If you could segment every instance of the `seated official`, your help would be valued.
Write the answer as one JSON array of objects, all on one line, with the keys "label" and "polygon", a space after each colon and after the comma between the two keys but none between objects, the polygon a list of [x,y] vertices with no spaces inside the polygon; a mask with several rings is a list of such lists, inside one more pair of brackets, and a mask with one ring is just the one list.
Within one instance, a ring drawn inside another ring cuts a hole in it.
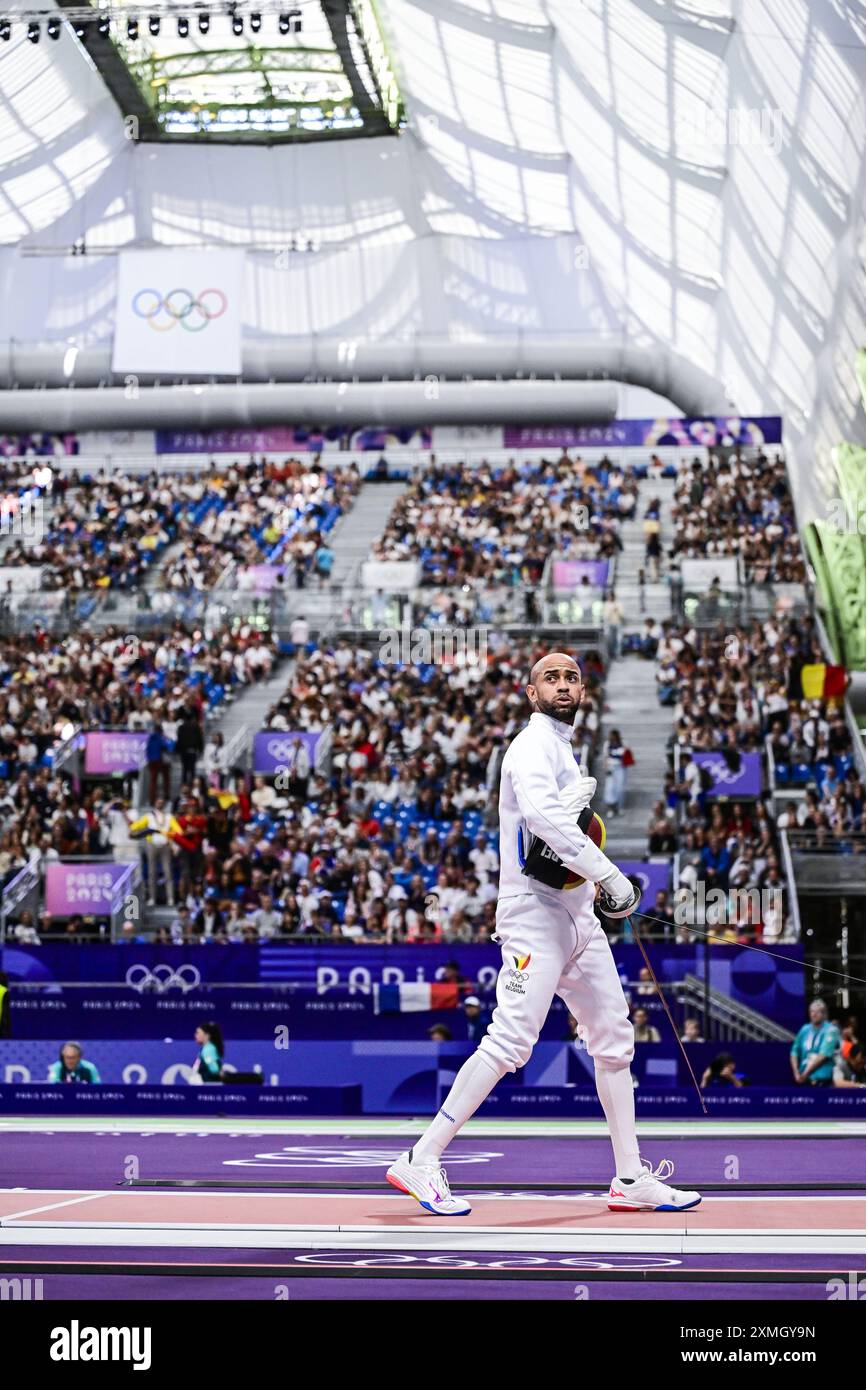
[{"label": "seated official", "polygon": [[192,1069],[204,1083],[215,1083],[223,1081],[222,1073],[224,1053],[224,1044],[220,1028],[215,1022],[206,1022],[197,1027],[194,1034],[194,1040],[200,1047]]},{"label": "seated official", "polygon": [[61,1047],[59,1060],[53,1064],[49,1071],[48,1082],[81,1083],[99,1084],[101,1080],[99,1072],[94,1064],[84,1059],[82,1047],[79,1043],[69,1041]]}]

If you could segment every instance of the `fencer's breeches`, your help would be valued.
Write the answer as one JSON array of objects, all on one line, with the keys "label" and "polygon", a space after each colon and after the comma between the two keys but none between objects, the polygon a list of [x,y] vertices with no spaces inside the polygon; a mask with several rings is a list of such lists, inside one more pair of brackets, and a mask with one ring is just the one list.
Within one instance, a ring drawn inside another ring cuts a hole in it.
[{"label": "fencer's breeches", "polygon": [[501,942],[503,964],[497,982],[497,1004],[487,1033],[478,1046],[500,1070],[514,1071],[528,1060],[554,997],[558,995],[580,1024],[580,1034],[596,1064],[612,1069],[629,1067],[634,1053],[634,1036],[627,1005],[607,938],[592,909],[593,889],[589,884],[572,890],[529,893],[500,900],[497,906],[495,941]]}]

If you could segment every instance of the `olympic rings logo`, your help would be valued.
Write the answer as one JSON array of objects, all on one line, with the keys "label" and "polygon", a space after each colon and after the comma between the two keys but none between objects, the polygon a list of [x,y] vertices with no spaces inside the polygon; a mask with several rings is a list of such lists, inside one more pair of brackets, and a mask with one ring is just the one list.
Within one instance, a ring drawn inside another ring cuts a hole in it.
[{"label": "olympic rings logo", "polygon": [[158,964],[151,970],[143,964],[130,966],[126,973],[126,985],[141,993],[150,990],[161,994],[172,988],[178,988],[185,993],[195,989],[202,983],[199,970],[194,965],[182,965],[176,971],[168,964]]},{"label": "olympic rings logo", "polygon": [[735,771],[731,769],[723,758],[714,759],[709,757],[701,765],[708,770],[716,784],[732,785],[739,781],[743,775],[742,766]]},{"label": "olympic rings logo", "polygon": [[188,332],[202,332],[211,321],[220,317],[225,313],[228,305],[227,297],[222,290],[215,288],[202,290],[197,297],[185,288],[176,288],[164,296],[154,289],[145,288],[137,292],[132,299],[132,309],[137,316],[146,320],[149,327],[158,332],[170,331],[178,324]]},{"label": "olympic rings logo", "polygon": [[289,763],[292,759],[296,751],[293,739],[270,739],[266,744],[267,755],[277,761]]}]

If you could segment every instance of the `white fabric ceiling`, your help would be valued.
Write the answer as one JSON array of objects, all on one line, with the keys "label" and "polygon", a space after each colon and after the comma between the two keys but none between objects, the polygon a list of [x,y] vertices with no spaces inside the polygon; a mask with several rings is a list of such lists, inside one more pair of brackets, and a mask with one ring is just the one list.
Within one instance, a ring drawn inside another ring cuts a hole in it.
[{"label": "white fabric ceiling", "polygon": [[[24,250],[67,247],[83,235],[90,251],[127,242],[249,246],[247,331],[251,336],[323,333],[381,336],[434,332],[469,339],[504,333],[621,334],[644,344],[665,343],[715,376],[739,410],[783,412],[803,477],[802,498],[814,506],[829,444],[841,436],[866,438],[853,372],[853,353],[866,336],[866,9],[854,0],[697,0],[694,5],[638,0],[380,0],[411,125],[400,138],[265,149],[145,146],[127,141],[119,111],[67,29],[58,43],[30,45],[19,34],[0,49],[0,279],[4,305],[1,339],[101,341],[110,335],[115,262],[109,257],[31,259]],[[276,261],[294,231],[316,238],[319,251]]]}]

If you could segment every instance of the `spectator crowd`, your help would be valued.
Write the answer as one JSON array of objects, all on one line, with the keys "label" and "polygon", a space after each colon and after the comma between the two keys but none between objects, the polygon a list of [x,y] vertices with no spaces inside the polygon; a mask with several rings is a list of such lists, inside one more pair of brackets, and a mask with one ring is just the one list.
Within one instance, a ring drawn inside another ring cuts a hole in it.
[{"label": "spectator crowd", "polygon": [[[41,534],[19,539],[4,553],[4,566],[38,568],[40,591],[63,591],[71,597],[85,591],[138,589],[154,563],[164,555],[157,584],[175,592],[210,588],[230,566],[278,565],[294,585],[302,588],[308,575],[321,573],[325,537],[353,501],[361,482],[356,465],[329,472],[313,458],[284,461],[214,464],[208,472],[188,473],[53,473],[49,484],[40,488]],[[6,490],[24,487],[34,472],[24,464],[13,466]]]},{"label": "spectator crowd", "polygon": [[[160,931],[157,940],[257,941],[279,936],[336,937],[358,941],[484,941],[493,933],[498,879],[495,791],[501,754],[526,719],[525,678],[540,650],[535,643],[494,646],[478,664],[458,654],[452,666],[386,666],[371,650],[342,643],[300,654],[284,694],[267,713],[267,728],[287,735],[277,775],[247,778],[221,761],[218,740],[209,740],[202,754],[188,752],[190,774],[174,797],[156,767],[149,787],[148,836],[130,842],[128,809],[92,796],[72,807],[68,791],[54,786],[49,768],[25,773],[20,794],[14,781],[0,789],[19,798],[28,833],[14,842],[19,852],[31,845],[31,825],[43,849],[102,843],[100,827],[107,810],[117,858],[144,855],[148,899],[175,907],[175,918]],[[576,750],[597,718],[604,668],[599,655],[588,652],[582,664],[589,694],[574,736]],[[310,754],[295,733],[320,730],[331,725],[327,759]],[[34,779],[54,795],[48,818],[31,816],[29,789]],[[185,691],[178,687],[183,706],[166,710],[184,725]],[[129,708],[124,712],[124,726],[144,710]],[[155,764],[166,755],[154,745]],[[65,827],[75,821],[77,840]]]},{"label": "spectator crowd", "polygon": [[734,455],[727,460],[711,454],[706,464],[697,459],[679,474],[673,508],[674,540],[671,554],[679,559],[740,556],[743,578],[749,584],[804,582],[805,573],[785,462],[779,454],[770,459],[762,450],[750,458]]},{"label": "spectator crowd", "polygon": [[605,459],[593,465],[566,455],[555,461],[515,462],[502,466],[433,465],[402,494],[370,556],[374,560],[419,560],[423,586],[495,585],[538,585],[549,554],[572,559],[611,559],[621,547],[619,532],[622,521],[632,514],[638,497],[636,476]]},{"label": "spectator crowd", "polygon": [[[843,848],[852,831],[862,830],[863,789],[853,764],[850,736],[839,704],[804,697],[802,668],[822,662],[817,636],[809,619],[799,616],[743,626],[703,630],[664,622],[656,653],[658,698],[673,709],[673,729],[668,747],[669,767],[662,798],[655,805],[649,825],[649,853],[681,852],[680,884],[695,889],[699,880],[725,891],[778,890],[780,903],[785,897],[777,829],[808,829]],[[774,821],[766,796],[720,801],[713,796],[713,778],[694,755],[711,751],[722,756],[734,773],[744,753],[760,757],[766,786],[766,750],[771,749],[776,767],[804,763],[815,784],[801,803]],[[763,910],[772,920],[727,921],[722,936],[731,940],[779,936],[787,911]]]},{"label": "spectator crowd", "polygon": [[[160,734],[164,750],[173,750],[185,724],[201,726],[205,715],[254,681],[268,678],[279,655],[274,639],[248,626],[204,633],[178,623],[161,635],[136,637],[109,629],[100,635],[83,631],[58,639],[38,630],[27,637],[0,638],[0,882],[5,883],[31,860],[112,853],[118,858],[138,858],[139,848],[130,845],[129,825],[132,815],[128,799],[116,785],[83,780],[74,788],[71,763],[56,771],[53,764],[58,747],[77,730],[142,730]],[[183,764],[185,741],[181,735],[177,750]],[[215,767],[219,766],[218,747],[209,754]]]}]

